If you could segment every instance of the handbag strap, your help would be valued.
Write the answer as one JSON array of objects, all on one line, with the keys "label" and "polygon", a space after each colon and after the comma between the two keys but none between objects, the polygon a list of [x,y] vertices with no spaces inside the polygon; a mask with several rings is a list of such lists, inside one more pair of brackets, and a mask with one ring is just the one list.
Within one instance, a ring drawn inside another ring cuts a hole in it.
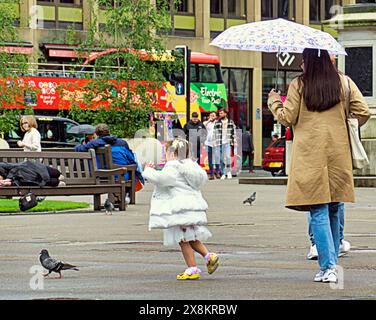
[{"label": "handbag strap", "polygon": [[349,78],[345,75],[344,74],[345,82],[345,106],[346,118],[349,118],[350,114],[350,93],[351,95],[350,88],[350,83]]}]

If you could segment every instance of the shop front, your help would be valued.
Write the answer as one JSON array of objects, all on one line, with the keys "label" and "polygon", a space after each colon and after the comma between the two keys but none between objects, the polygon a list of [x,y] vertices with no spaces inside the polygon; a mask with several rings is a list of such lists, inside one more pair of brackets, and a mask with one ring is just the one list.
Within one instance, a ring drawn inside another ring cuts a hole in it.
[{"label": "shop front", "polygon": [[[280,138],[284,133],[284,128],[275,121],[274,118],[267,105],[268,94],[272,88],[275,88],[276,80],[277,55],[274,53],[264,53],[262,57],[263,70],[262,79],[263,82],[262,87],[262,146],[263,152],[272,139],[273,134],[278,134]],[[286,96],[291,81],[302,73],[301,67],[300,67],[302,60],[302,55],[300,54],[282,53],[279,57],[278,61],[279,65],[278,86],[278,90],[280,90],[282,96]]]}]

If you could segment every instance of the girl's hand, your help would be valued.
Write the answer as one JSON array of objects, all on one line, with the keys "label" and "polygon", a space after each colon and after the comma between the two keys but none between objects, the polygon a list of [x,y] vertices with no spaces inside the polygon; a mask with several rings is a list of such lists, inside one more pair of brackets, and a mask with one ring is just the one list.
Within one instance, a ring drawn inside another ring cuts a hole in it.
[{"label": "girl's hand", "polygon": [[280,93],[280,91],[276,92],[274,88],[269,92],[269,98],[274,98],[272,97],[279,98],[280,98],[281,91]]},{"label": "girl's hand", "polygon": [[17,145],[20,147],[24,147],[26,145],[21,141],[17,141]]},{"label": "girl's hand", "polygon": [[155,169],[155,167],[154,163],[150,162],[148,162],[145,164],[145,168],[149,167],[153,169]]}]

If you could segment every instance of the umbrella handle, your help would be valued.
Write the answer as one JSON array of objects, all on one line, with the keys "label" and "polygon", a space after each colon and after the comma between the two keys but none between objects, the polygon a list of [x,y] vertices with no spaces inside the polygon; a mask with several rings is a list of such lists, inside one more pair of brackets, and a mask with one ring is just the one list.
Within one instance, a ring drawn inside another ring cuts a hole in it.
[{"label": "umbrella handle", "polygon": [[276,74],[275,87],[275,91],[278,92],[278,87],[279,71],[279,59],[280,53],[280,49],[279,47],[277,55],[276,70]]}]

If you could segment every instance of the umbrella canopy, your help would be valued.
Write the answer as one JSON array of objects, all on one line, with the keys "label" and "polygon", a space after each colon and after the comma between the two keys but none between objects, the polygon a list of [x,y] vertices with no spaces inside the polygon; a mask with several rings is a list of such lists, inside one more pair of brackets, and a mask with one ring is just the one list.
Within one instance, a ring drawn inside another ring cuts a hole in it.
[{"label": "umbrella canopy", "polygon": [[326,50],[335,55],[347,55],[345,49],[328,33],[300,24],[283,19],[269,20],[245,24],[232,27],[226,30],[216,37],[210,44],[224,49],[241,50],[268,52],[279,52],[302,53],[305,48],[310,48],[315,49]]},{"label": "umbrella canopy", "polygon": [[71,134],[94,134],[95,130],[95,127],[91,125],[85,124],[81,124],[83,125],[79,125],[71,127],[67,132]]}]

